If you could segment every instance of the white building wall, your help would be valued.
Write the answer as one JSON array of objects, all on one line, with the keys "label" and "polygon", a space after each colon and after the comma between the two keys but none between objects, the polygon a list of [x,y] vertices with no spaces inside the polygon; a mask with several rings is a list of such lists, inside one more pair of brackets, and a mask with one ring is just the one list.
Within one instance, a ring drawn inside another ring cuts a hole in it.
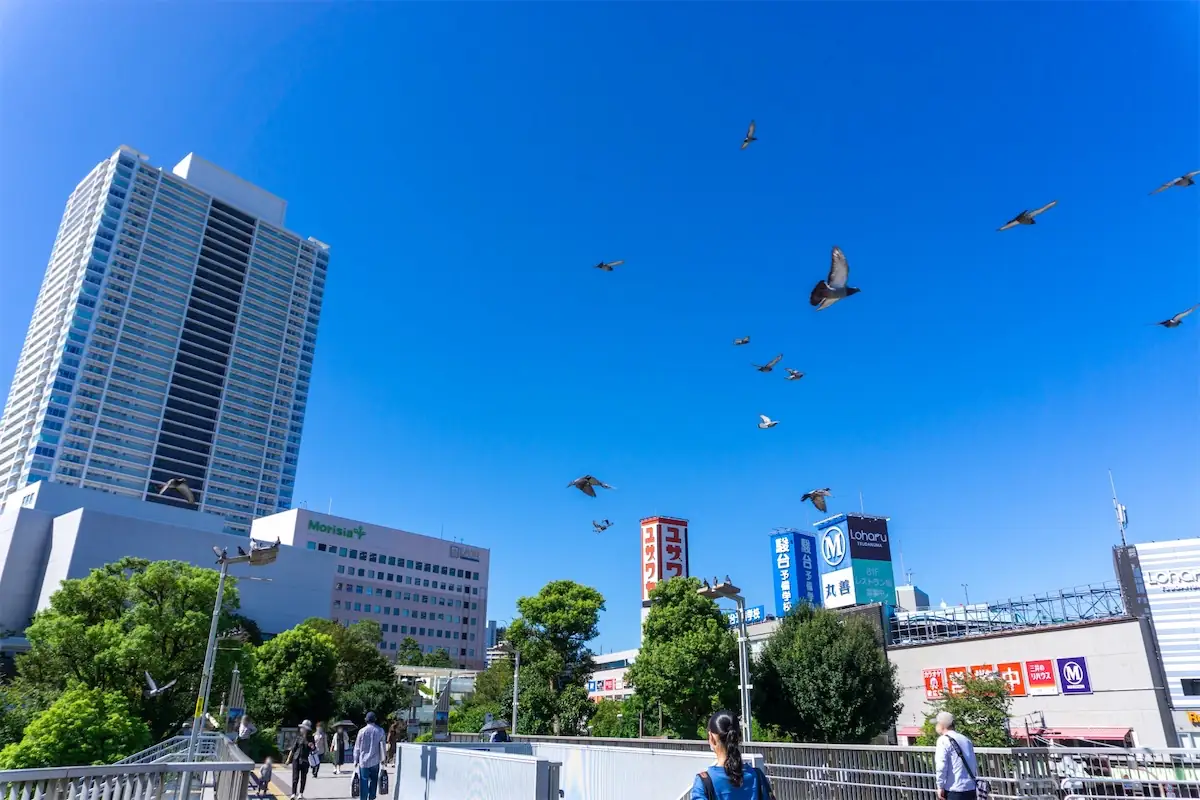
[{"label": "white building wall", "polygon": [[0,514],[0,640],[8,635],[23,632],[37,606],[42,576],[49,553],[53,520],[53,516],[43,511],[14,506]]}]

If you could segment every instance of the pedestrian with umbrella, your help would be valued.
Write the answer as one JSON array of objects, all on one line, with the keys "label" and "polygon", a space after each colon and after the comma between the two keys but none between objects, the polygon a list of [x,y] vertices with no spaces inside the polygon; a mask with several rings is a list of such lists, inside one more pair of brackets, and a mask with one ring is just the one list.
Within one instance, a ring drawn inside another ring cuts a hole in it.
[{"label": "pedestrian with umbrella", "polygon": [[506,720],[498,719],[486,723],[481,730],[481,734],[489,736],[489,741],[493,743],[504,743],[512,741],[508,733],[509,724]]},{"label": "pedestrian with umbrella", "polygon": [[350,742],[348,733],[348,729],[355,728],[354,724],[349,720],[344,720],[334,724],[335,734],[334,732],[333,749],[335,753],[335,766],[334,773],[338,775],[342,774],[342,768],[347,762],[347,753],[350,747]]}]

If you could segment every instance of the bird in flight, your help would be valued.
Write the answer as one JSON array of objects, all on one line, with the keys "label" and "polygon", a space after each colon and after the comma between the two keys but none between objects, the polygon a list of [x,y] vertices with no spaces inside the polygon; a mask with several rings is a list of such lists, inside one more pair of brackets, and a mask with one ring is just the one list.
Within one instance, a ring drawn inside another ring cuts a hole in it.
[{"label": "bird in flight", "polygon": [[757,424],[759,429],[768,429],[777,425],[780,421],[771,419],[766,415],[759,414],[761,422]]},{"label": "bird in flight", "polygon": [[608,272],[612,272],[614,267],[619,266],[625,263],[623,259],[611,262],[605,262],[603,261],[595,265],[595,268]]},{"label": "bird in flight", "polygon": [[749,125],[746,135],[740,149],[744,150],[749,146],[751,142],[757,141],[757,137],[755,136],[756,124],[754,120],[752,120]]},{"label": "bird in flight", "polygon": [[1200,304],[1196,304],[1190,308],[1177,314],[1170,318],[1154,324],[1160,325],[1166,328],[1172,328],[1180,326],[1185,318],[1199,308]]},{"label": "bird in flight", "polygon": [[798,371],[792,368],[785,368],[788,373],[786,380],[792,381],[800,379],[804,377],[804,373]]},{"label": "bird in flight", "polygon": [[178,679],[174,679],[162,686],[158,686],[148,671],[146,671],[145,676],[148,687],[147,696],[152,698],[160,695],[173,687],[176,683]]},{"label": "bird in flight", "polygon": [[576,479],[567,485],[568,488],[573,487],[577,488],[585,494],[591,497],[596,497],[595,487],[598,486],[605,489],[614,489],[611,486],[590,475],[586,475]]},{"label": "bird in flight", "polygon": [[750,341],[750,337],[746,335],[746,337],[735,339],[733,343],[736,346],[740,346],[748,344]]},{"label": "bird in flight", "polygon": [[593,523],[594,532],[598,534],[608,529],[613,524],[607,519],[600,521],[593,520],[592,525]]},{"label": "bird in flight", "polygon": [[779,354],[765,365],[753,365],[758,371],[766,373],[771,372],[776,364],[782,359],[783,355]]},{"label": "bird in flight", "polygon": [[816,489],[804,494],[801,499],[801,502],[807,501],[811,501],[814,506],[821,512],[827,512],[827,505],[826,498],[831,495],[828,487],[823,489]]},{"label": "bird in flight", "polygon": [[174,491],[182,497],[188,504],[195,504],[195,498],[185,478],[179,477],[175,477],[170,479],[162,485],[158,493],[160,495],[165,495],[170,491]]},{"label": "bird in flight", "polygon": [[1021,225],[1029,225],[1036,224],[1035,217],[1054,207],[1057,203],[1057,199],[1035,210],[1025,210],[996,230],[1003,231]]},{"label": "bird in flight", "polygon": [[1177,178],[1170,180],[1150,193],[1152,195],[1163,191],[1169,188],[1176,187],[1184,188],[1195,184],[1195,177],[1200,174],[1200,170],[1196,170],[1185,174]]},{"label": "bird in flight", "polygon": [[814,306],[818,311],[827,308],[843,298],[858,293],[860,289],[847,286],[849,268],[847,260],[840,248],[835,246],[831,253],[831,265],[827,278],[817,283],[810,294],[810,305]]}]

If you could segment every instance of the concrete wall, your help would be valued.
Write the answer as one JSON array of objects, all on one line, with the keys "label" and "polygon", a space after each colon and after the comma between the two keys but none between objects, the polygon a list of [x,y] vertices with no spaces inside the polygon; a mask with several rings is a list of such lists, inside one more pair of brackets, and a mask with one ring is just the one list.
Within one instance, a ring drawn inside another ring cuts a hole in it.
[{"label": "concrete wall", "polygon": [[1015,727],[1022,725],[1022,715],[1043,711],[1048,728],[1085,727],[1127,727],[1133,729],[1136,745],[1147,747],[1175,746],[1173,728],[1166,711],[1164,690],[1154,678],[1153,646],[1146,621],[1126,619],[1087,625],[891,648],[888,657],[898,668],[898,677],[904,688],[903,709],[896,726],[921,726],[928,708],[924,690],[923,669],[940,668],[1043,659],[1086,657],[1093,693],[1089,695],[1054,695],[1013,698],[1011,712]]},{"label": "concrete wall", "polygon": [[36,609],[41,583],[41,578],[50,548],[53,516],[45,512],[23,507],[15,503],[0,515],[0,639],[7,632],[22,633]]},{"label": "concrete wall", "polygon": [[141,499],[62,483],[39,481],[20,490],[9,497],[4,507],[9,510],[18,506],[35,509],[57,516],[82,508],[138,519],[217,533],[222,532],[226,520],[221,515],[162,504],[147,502]]},{"label": "concrete wall", "polygon": [[[78,509],[54,519],[49,556],[37,608],[48,608],[51,596],[64,580],[86,577],[92,569],[128,556],[157,560],[177,560],[208,568],[216,568],[212,546],[227,548],[231,554],[248,545],[245,537],[218,532],[212,533],[82,509]],[[333,561],[310,551],[281,546],[276,563],[260,567],[242,565],[231,567],[230,575],[240,578],[251,577],[270,580],[238,580],[241,613],[257,622],[264,634],[277,634],[310,617],[328,618],[328,595],[325,588],[332,581]]]},{"label": "concrete wall", "polygon": [[425,800],[549,800],[558,795],[553,781],[549,762],[532,756],[450,746],[402,744],[398,746],[398,769],[392,784],[392,797],[396,800],[419,797]]}]

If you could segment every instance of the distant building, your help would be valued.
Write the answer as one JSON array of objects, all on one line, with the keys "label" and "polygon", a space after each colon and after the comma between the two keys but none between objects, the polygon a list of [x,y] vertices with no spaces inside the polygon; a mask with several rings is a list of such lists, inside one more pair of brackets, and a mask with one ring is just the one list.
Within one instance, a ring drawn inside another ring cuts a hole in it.
[{"label": "distant building", "polygon": [[637,648],[598,655],[594,657],[596,667],[586,684],[589,697],[594,703],[602,699],[623,700],[633,695],[633,688],[625,684],[625,676],[628,668],[636,659],[638,652]]},{"label": "distant building", "polygon": [[896,597],[898,609],[906,611],[923,611],[928,610],[930,605],[929,596],[923,591],[913,584],[896,585]]}]

